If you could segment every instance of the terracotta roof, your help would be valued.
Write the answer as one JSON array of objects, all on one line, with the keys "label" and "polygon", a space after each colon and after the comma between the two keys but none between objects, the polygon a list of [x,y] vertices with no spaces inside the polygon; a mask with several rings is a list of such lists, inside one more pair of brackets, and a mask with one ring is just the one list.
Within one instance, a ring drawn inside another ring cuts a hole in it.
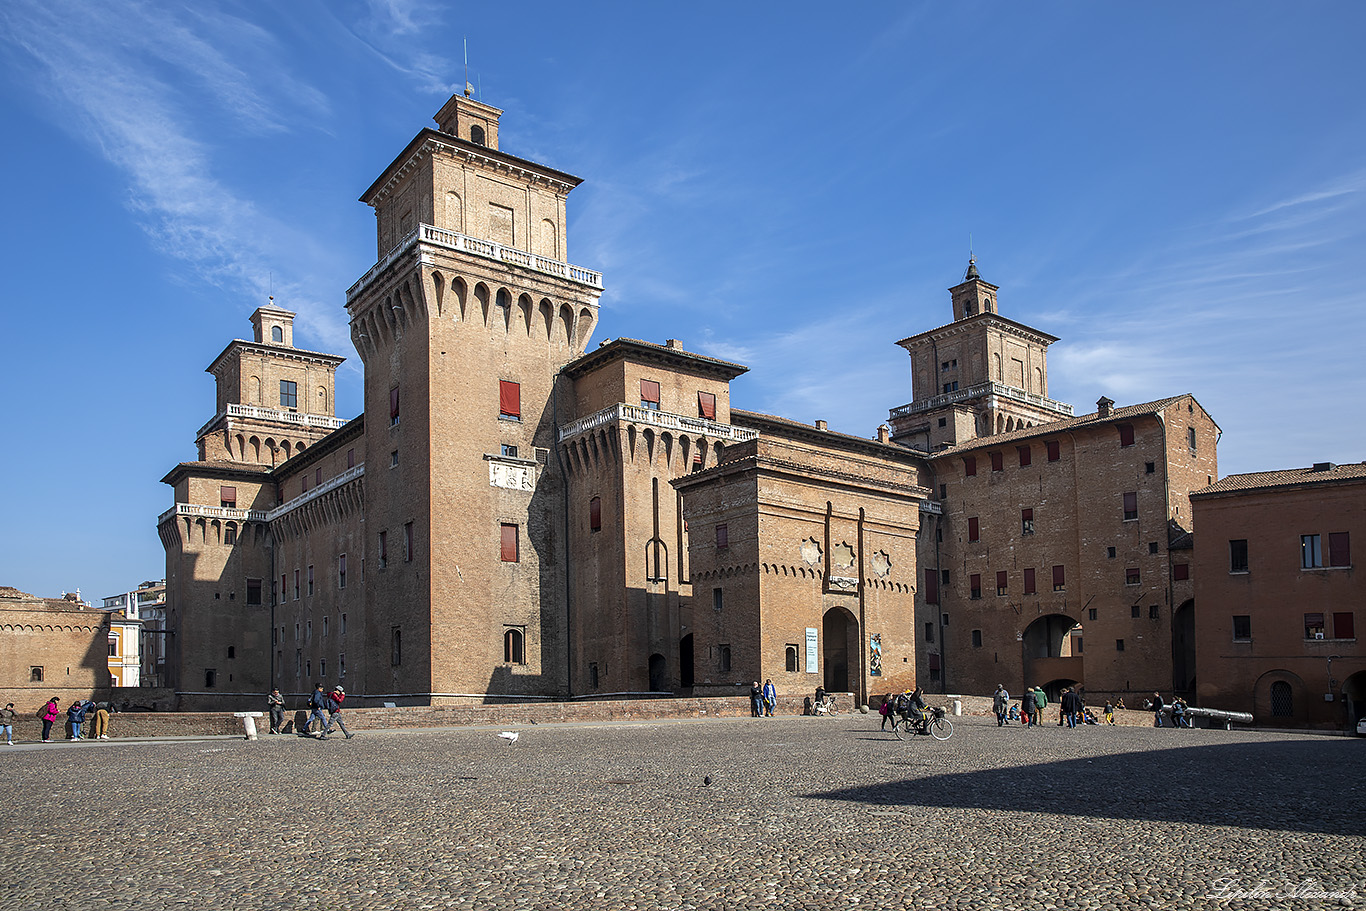
[{"label": "terracotta roof", "polygon": [[669,346],[632,338],[619,337],[601,342],[597,348],[590,350],[565,366],[563,371],[572,378],[577,378],[615,359],[635,356],[671,364],[676,367],[686,366],[730,380],[748,371],[746,366]]},{"label": "terracotta roof", "polygon": [[1366,479],[1366,463],[1354,463],[1324,467],[1332,463],[1324,463],[1319,467],[1289,469],[1233,475],[1229,475],[1214,484],[1192,492],[1191,497],[1212,496],[1229,492],[1307,486],[1318,484]]},{"label": "terracotta roof", "polygon": [[929,458],[938,458],[977,450],[988,449],[1024,440],[1040,438],[1067,431],[1117,423],[1137,417],[1159,414],[1169,406],[1188,397],[1194,400],[1193,396],[1186,394],[1140,404],[1114,408],[1109,416],[1103,418],[1095,413],[1059,420],[984,437],[979,437],[957,446],[931,453]]}]

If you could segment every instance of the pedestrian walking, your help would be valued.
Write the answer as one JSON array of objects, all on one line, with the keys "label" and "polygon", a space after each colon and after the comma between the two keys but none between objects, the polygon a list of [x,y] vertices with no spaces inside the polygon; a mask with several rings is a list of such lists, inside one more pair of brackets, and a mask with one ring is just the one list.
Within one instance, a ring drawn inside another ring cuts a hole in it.
[{"label": "pedestrian walking", "polygon": [[334,724],[340,728],[346,739],[350,739],[353,735],[346,727],[341,718],[342,705],[346,695],[342,686],[338,685],[326,697],[326,706],[329,713],[328,720],[320,735],[320,739],[325,739],[331,731]]},{"label": "pedestrian walking", "polygon": [[327,696],[324,692],[323,684],[317,684],[308,704],[311,711],[300,736],[311,736],[314,719],[318,720],[320,733],[326,727],[327,719],[324,714],[327,706]]},{"label": "pedestrian walking", "polygon": [[1061,708],[1062,714],[1066,719],[1069,728],[1075,728],[1084,709],[1084,705],[1080,696],[1070,688],[1064,688],[1061,700]]},{"label": "pedestrian walking", "polygon": [[3,709],[0,709],[0,733],[4,734],[7,744],[13,745],[13,727],[16,715],[13,702],[7,704]]},{"label": "pedestrian walking", "polygon": [[270,722],[269,734],[278,734],[282,733],[285,702],[278,688],[272,690],[267,699]]},{"label": "pedestrian walking", "polygon": [[777,702],[777,697],[776,688],[771,679],[767,679],[762,689],[763,699],[764,714],[769,717],[773,717]]},{"label": "pedestrian walking", "polygon": [[110,716],[109,703],[100,703],[95,707],[94,719],[91,733],[92,739],[110,739],[108,733]]},{"label": "pedestrian walking", "polygon": [[1165,705],[1160,694],[1155,692],[1151,703],[1151,707],[1154,712],[1154,727],[1164,727],[1163,712]]},{"label": "pedestrian walking", "polygon": [[1009,711],[1010,699],[1009,694],[1002,684],[998,683],[993,700],[993,709],[997,717],[998,727],[1005,725],[1007,720]]},{"label": "pedestrian walking", "polygon": [[763,692],[757,680],[752,682],[752,687],[750,693],[752,717],[761,717],[763,713]]},{"label": "pedestrian walking", "polygon": [[54,696],[46,704],[43,709],[38,712],[38,717],[42,722],[42,742],[51,743],[51,730],[54,723],[60,716],[58,698]]},{"label": "pedestrian walking", "polygon": [[67,708],[67,717],[71,728],[70,739],[76,741],[82,740],[82,729],[88,709],[88,704],[83,700],[78,698]]},{"label": "pedestrian walking", "polygon": [[1104,707],[1104,720],[1106,725],[1115,725],[1114,711],[1114,707],[1108,700]]},{"label": "pedestrian walking", "polygon": [[1042,724],[1043,718],[1043,711],[1048,703],[1048,699],[1047,695],[1042,687],[1036,686],[1034,689],[1034,716],[1033,723]]}]

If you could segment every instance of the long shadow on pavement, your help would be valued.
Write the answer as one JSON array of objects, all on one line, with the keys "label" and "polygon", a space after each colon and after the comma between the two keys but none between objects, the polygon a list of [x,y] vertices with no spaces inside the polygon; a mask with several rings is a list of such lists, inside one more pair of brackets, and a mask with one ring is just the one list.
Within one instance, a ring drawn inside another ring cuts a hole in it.
[{"label": "long shadow on pavement", "polygon": [[1123,753],[958,773],[926,776],[806,795],[813,798],[853,801],[878,805],[985,809],[1121,819],[1149,820],[1360,836],[1366,833],[1366,741],[1316,739],[1279,742],[1246,742]]}]

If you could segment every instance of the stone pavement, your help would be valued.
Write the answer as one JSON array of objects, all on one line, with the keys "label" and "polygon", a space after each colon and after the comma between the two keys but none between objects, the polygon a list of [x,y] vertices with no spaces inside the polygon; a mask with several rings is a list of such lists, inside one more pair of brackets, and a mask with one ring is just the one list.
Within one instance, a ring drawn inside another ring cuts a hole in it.
[{"label": "stone pavement", "polygon": [[878,715],[524,726],[516,744],[498,738],[496,728],[360,733],[353,740],[276,737],[38,746],[0,751],[5,789],[0,857],[0,906],[28,909],[456,909],[1245,908],[1366,908],[1366,739],[1152,728],[999,729],[989,719],[961,718],[952,740],[900,742],[878,731]]}]

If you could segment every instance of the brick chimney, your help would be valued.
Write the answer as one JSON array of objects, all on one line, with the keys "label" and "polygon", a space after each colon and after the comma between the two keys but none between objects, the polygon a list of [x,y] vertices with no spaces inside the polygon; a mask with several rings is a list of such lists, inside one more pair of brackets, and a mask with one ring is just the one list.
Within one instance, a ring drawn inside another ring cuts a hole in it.
[{"label": "brick chimney", "polygon": [[1115,402],[1107,397],[1102,396],[1097,402],[1098,417],[1107,418],[1111,416]]}]

